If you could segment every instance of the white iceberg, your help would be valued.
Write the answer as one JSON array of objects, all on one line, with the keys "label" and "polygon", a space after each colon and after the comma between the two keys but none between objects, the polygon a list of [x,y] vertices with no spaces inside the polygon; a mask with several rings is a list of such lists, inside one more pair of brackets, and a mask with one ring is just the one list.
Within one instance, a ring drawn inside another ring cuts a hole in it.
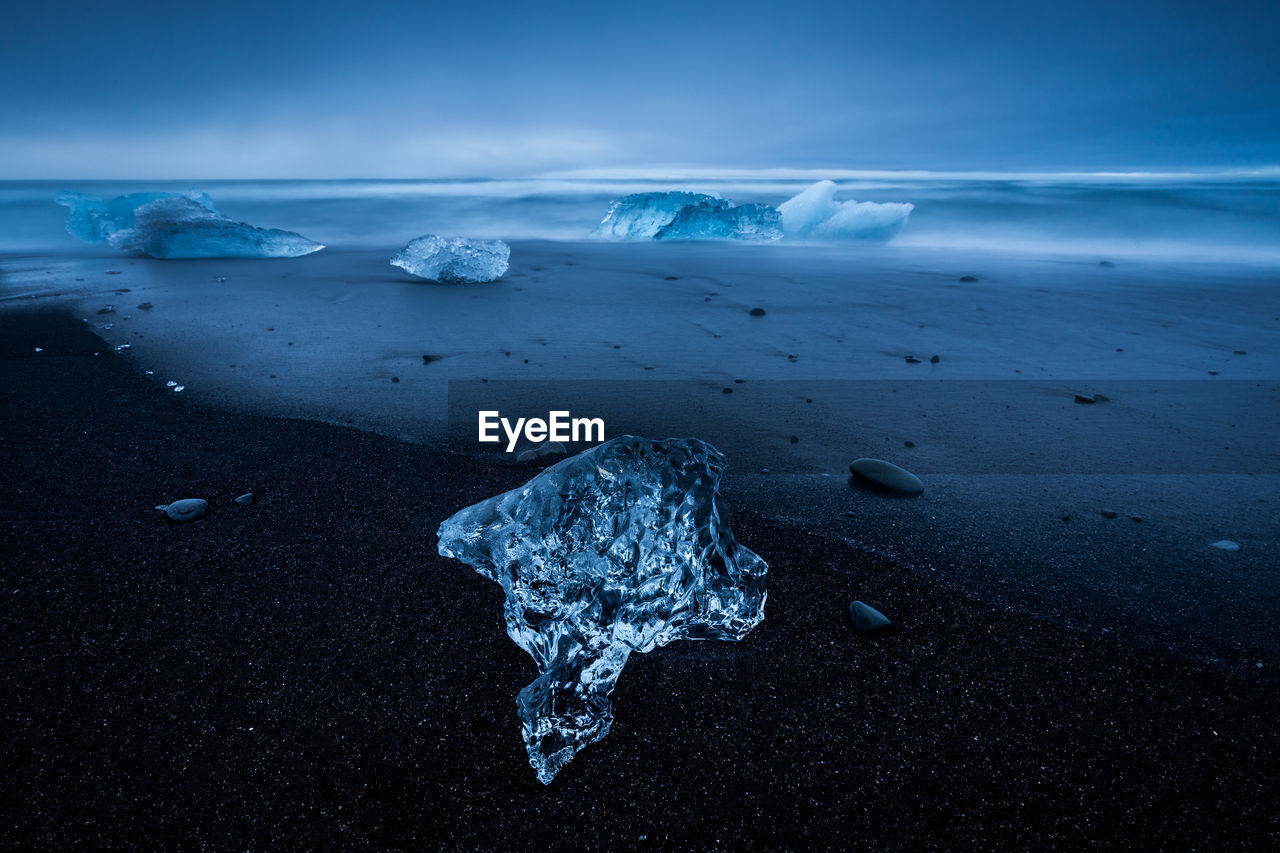
[{"label": "white iceberg", "polygon": [[894,236],[905,224],[914,207],[911,203],[838,202],[833,199],[838,188],[832,181],[820,181],[779,206],[784,234],[790,238],[824,240],[845,240],[849,239],[886,240]]},{"label": "white iceberg", "polygon": [[172,193],[135,193],[107,200],[85,193],[62,192],[54,200],[70,209],[67,228],[71,234],[87,242],[104,243],[127,253],[165,259],[188,258],[263,258],[296,257],[320,250],[325,246],[293,232],[260,228],[232,220],[218,213],[207,195],[197,192],[184,195]]},{"label": "white iceberg", "polygon": [[485,283],[495,281],[505,273],[509,266],[510,249],[504,242],[497,240],[482,240],[456,237],[448,238],[435,235],[426,235],[412,241],[393,257],[389,263],[419,277],[447,283]]}]

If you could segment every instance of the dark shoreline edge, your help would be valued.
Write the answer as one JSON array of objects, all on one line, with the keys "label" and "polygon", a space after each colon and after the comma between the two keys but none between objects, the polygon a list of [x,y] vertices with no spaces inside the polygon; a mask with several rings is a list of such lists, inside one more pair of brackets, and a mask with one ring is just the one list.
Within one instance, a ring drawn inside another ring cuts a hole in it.
[{"label": "dark shoreline edge", "polygon": [[[548,789],[539,784],[525,761],[514,714],[515,693],[532,678],[533,666],[502,631],[499,591],[466,567],[435,555],[435,525],[459,507],[523,482],[529,473],[339,427],[210,411],[145,382],[68,311],[47,308],[0,312],[0,367],[4,372],[3,580],[0,584],[0,758],[11,771],[0,784],[0,840],[7,846],[375,847],[648,846],[677,847],[1046,847],[1054,843],[1151,847],[1273,847],[1280,839],[1276,686],[991,607],[877,557],[800,527],[735,512],[734,532],[772,565],[767,620],[742,644],[681,643],[632,659],[618,686],[613,732],[578,756]],[[844,607],[854,596],[873,601],[902,622],[898,631],[869,639],[852,631]],[[210,517],[190,525],[166,524],[152,506],[191,495],[210,499]],[[252,489],[259,503],[239,508],[231,498]]]}]

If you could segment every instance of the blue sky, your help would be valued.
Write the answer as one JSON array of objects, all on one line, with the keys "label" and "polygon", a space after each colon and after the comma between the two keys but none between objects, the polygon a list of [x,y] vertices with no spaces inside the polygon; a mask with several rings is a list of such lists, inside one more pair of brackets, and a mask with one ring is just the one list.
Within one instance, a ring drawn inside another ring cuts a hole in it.
[{"label": "blue sky", "polygon": [[1078,3],[910,0],[891,3],[737,2],[557,3],[252,3],[65,2],[50,0],[8,8],[0,46],[0,178],[414,177],[536,174],[578,168],[634,167],[1050,170],[1231,168],[1280,164],[1280,3],[1251,0],[1228,4],[1086,0]]}]

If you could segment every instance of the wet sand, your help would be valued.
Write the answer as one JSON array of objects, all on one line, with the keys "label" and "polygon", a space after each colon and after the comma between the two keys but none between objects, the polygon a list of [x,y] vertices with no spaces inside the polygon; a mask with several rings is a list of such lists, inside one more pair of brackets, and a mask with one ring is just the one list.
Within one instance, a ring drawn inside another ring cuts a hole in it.
[{"label": "wet sand", "polygon": [[[5,846],[415,847],[610,845],[734,849],[750,846],[848,848],[1115,846],[1270,848],[1278,841],[1275,710],[1280,688],[1266,670],[1244,675],[1097,630],[1035,617],[968,596],[961,586],[791,512],[761,513],[732,469],[725,483],[738,537],[772,565],[766,620],[743,644],[683,643],[632,658],[615,694],[616,721],[610,736],[580,753],[547,789],[534,779],[518,736],[514,700],[535,670],[501,627],[501,591],[463,565],[435,555],[435,527],[457,508],[522,482],[530,472],[333,425],[220,411],[141,376],[135,361],[112,353],[71,313],[56,308],[2,313],[4,578],[0,591],[2,753],[8,772],[0,787]],[[900,623],[895,631],[871,638],[852,631],[845,608],[852,597],[871,601]],[[206,497],[213,506],[207,519],[188,525],[167,524],[153,506],[180,497]],[[243,508],[231,499],[252,489],[260,500]],[[1013,532],[1009,550],[1035,546]],[[1123,548],[1102,552],[1124,564]]]}]

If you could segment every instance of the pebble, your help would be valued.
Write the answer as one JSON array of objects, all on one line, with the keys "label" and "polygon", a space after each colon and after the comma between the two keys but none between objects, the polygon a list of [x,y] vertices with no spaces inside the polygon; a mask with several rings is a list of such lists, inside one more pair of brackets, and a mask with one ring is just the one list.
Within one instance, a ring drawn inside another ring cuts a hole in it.
[{"label": "pebble", "polygon": [[879,630],[889,627],[892,623],[885,615],[875,608],[859,600],[855,600],[850,605],[850,615],[857,630],[867,632]]},{"label": "pebble", "polygon": [[940,363],[940,356],[935,354],[930,357],[930,363],[935,364]]},{"label": "pebble", "polygon": [[755,307],[750,310],[749,315],[755,317],[762,317],[766,315],[765,309],[759,307]]},{"label": "pebble", "polygon": [[978,281],[978,277],[971,275],[964,275],[957,280],[962,283],[974,283]]},{"label": "pebble", "polygon": [[924,492],[924,485],[918,477],[902,468],[889,462],[871,458],[859,458],[850,463],[850,470],[852,474],[891,491],[905,495],[918,495]]},{"label": "pebble", "polygon": [[1219,540],[1219,541],[1212,543],[1210,547],[1232,552],[1240,550],[1240,545],[1232,540]]},{"label": "pebble", "polygon": [[1109,519],[1114,519],[1118,517],[1118,513],[1116,511],[1109,509],[1101,509],[1101,514],[1104,518]]},{"label": "pebble", "polygon": [[920,359],[913,356],[906,356],[905,359],[906,363],[911,364],[917,364],[921,363]]},{"label": "pebble", "polygon": [[243,506],[247,506],[253,504],[255,500],[255,493],[249,492],[239,496],[234,499],[235,503]]},{"label": "pebble", "polygon": [[202,499],[182,499],[166,505],[158,505],[156,509],[165,512],[168,518],[177,522],[184,522],[197,520],[205,515],[208,509],[208,502]]},{"label": "pebble", "polygon": [[533,461],[542,457],[556,455],[563,455],[568,451],[561,442],[555,441],[546,441],[534,447],[528,448],[517,455],[516,461],[521,463]]}]

